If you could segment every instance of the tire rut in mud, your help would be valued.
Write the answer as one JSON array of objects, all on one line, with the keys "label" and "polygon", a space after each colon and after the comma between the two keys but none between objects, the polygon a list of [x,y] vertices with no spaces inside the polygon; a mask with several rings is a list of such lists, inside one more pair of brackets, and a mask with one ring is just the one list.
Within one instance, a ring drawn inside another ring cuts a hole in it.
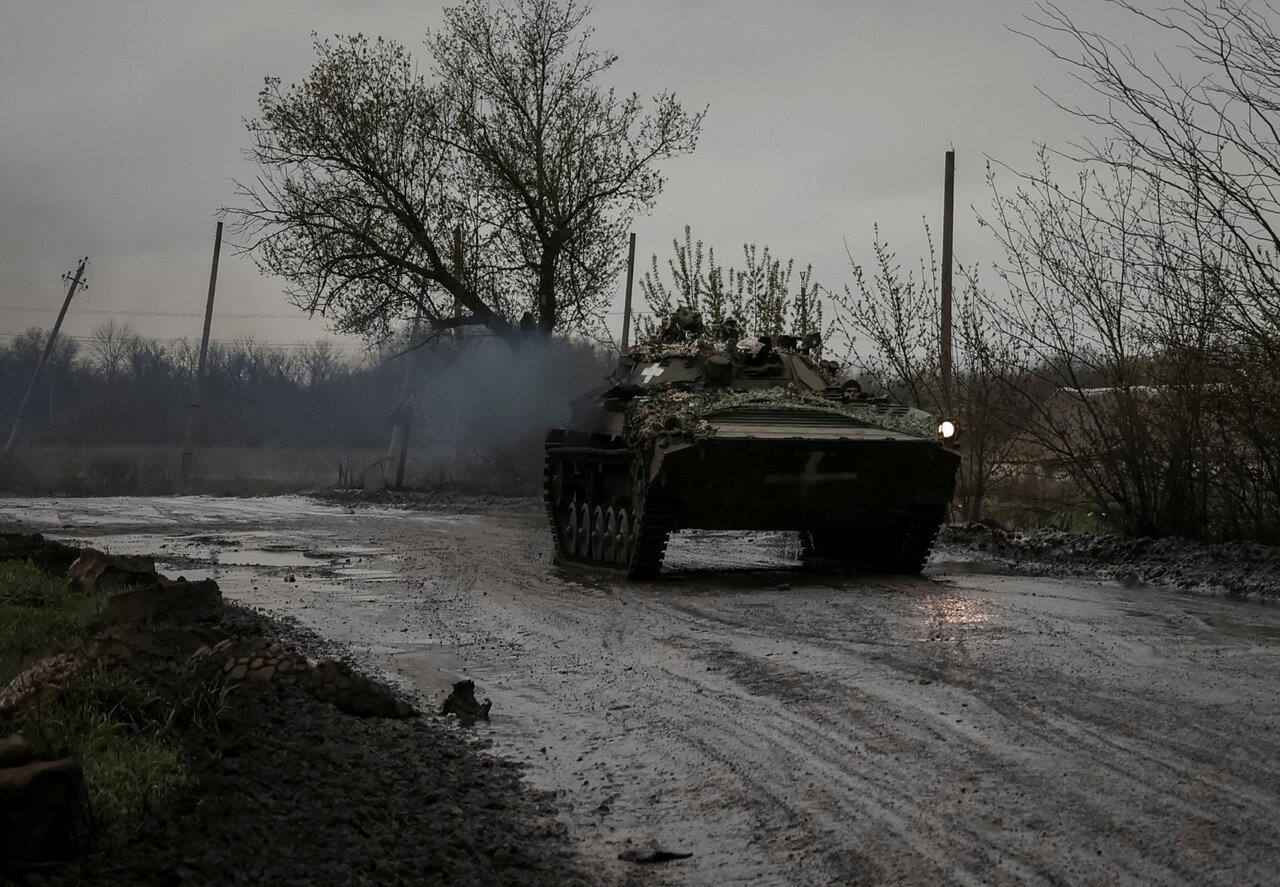
[{"label": "tire rut in mud", "polygon": [[[878,644],[867,636],[855,640],[797,627],[776,618],[767,622],[785,652],[795,647],[810,667],[762,657],[743,640],[741,610],[726,614],[723,638],[715,639],[713,606],[678,602],[669,609],[700,630],[686,645],[755,702],[749,715],[703,703],[708,715],[686,730],[746,783],[762,783],[761,802],[776,804],[779,783],[758,751],[802,763],[815,771],[815,791],[829,802],[808,801],[832,828],[844,821],[853,841],[816,840],[816,855],[837,860],[850,845],[861,859],[896,861],[884,877],[914,880],[993,872],[1014,881],[1056,881],[1065,875],[1105,878],[1116,872],[1137,880],[1197,884],[1208,870],[1247,878],[1279,843],[1267,825],[1280,811],[1274,788],[1280,781],[1274,762],[1280,749],[1270,733],[1241,739],[1237,725],[1222,722],[1212,705],[1189,712],[1182,699],[1140,683],[1131,688],[1029,667],[1008,671],[954,645],[949,661],[940,663],[925,653],[930,645]],[[1099,654],[1098,673],[1118,664]],[[876,823],[870,833],[857,823]]]}]

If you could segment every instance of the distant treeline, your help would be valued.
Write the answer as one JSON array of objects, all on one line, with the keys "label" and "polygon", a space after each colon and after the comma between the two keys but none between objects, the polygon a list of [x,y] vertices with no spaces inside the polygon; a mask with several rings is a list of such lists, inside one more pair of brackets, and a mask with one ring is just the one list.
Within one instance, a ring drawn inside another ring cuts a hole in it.
[{"label": "distant treeline", "polygon": [[[385,439],[386,420],[398,396],[399,365],[374,357],[351,361],[326,341],[301,348],[283,349],[248,340],[229,344],[212,343],[207,357],[205,398],[201,413],[201,441],[221,445],[370,445]],[[191,400],[199,346],[189,341],[163,342],[137,335],[128,326],[110,323],[98,328],[86,342],[60,337],[39,379],[22,429],[25,444],[159,444],[180,441],[183,432],[186,406]],[[47,331],[34,328],[0,348],[0,417],[7,435],[47,340]]]},{"label": "distant treeline", "polygon": [[[567,408],[568,400],[602,381],[608,369],[594,345],[558,339],[531,343],[519,351],[487,335],[443,339],[406,356],[402,342],[352,358],[324,341],[300,348],[279,348],[249,340],[209,346],[199,439],[203,445],[361,448],[385,446],[394,414],[414,425],[415,448],[445,448],[477,458],[513,448],[540,447],[547,426]],[[41,374],[23,428],[23,446],[70,445],[179,444],[198,362],[198,342],[161,342],[136,334],[127,326],[108,322],[83,342],[61,337]],[[47,339],[45,330],[33,329],[0,347],[0,420],[7,435]]]}]

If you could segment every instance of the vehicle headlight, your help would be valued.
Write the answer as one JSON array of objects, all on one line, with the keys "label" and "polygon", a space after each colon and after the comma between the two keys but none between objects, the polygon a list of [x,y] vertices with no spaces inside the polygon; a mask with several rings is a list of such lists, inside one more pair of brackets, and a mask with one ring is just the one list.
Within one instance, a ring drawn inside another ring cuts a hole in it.
[{"label": "vehicle headlight", "polygon": [[937,427],[937,432],[940,437],[945,440],[953,439],[956,435],[958,430],[956,424],[950,420],[942,420]]}]

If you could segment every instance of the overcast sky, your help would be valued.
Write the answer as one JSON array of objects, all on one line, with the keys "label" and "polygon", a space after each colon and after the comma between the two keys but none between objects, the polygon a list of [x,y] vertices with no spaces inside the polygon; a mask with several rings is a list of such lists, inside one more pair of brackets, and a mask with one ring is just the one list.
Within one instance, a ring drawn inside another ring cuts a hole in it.
[{"label": "overcast sky", "polygon": [[[990,203],[984,182],[985,155],[1026,169],[1040,141],[1059,146],[1081,136],[1081,124],[1051,107],[1035,87],[1072,99],[1081,89],[1035,45],[1006,28],[1022,27],[1035,4],[1013,0],[599,0],[591,17],[595,48],[620,54],[609,84],[646,94],[673,88],[689,109],[711,105],[696,154],[666,163],[667,185],[654,213],[635,224],[641,270],[689,224],[731,265],[745,240],[773,246],[774,253],[814,265],[816,279],[835,289],[849,279],[845,240],[858,258],[868,262],[874,223],[906,259],[923,251],[922,216],[940,233],[944,151],[957,149],[957,257],[988,263],[995,257],[968,207]],[[64,330],[80,337],[112,317],[149,336],[199,337],[217,207],[233,202],[233,179],[252,176],[242,119],[252,115],[264,75],[300,80],[312,64],[311,34],[380,33],[420,51],[423,30],[440,25],[439,1],[340,2],[333,0],[205,3],[0,0],[0,334],[51,324],[66,286],[58,278],[86,254],[91,258],[90,292],[75,303]],[[213,338],[298,343],[328,336],[323,320],[308,321],[284,300],[279,283],[223,249]],[[1064,0],[1059,5],[1079,21],[1133,41],[1100,0]]]}]

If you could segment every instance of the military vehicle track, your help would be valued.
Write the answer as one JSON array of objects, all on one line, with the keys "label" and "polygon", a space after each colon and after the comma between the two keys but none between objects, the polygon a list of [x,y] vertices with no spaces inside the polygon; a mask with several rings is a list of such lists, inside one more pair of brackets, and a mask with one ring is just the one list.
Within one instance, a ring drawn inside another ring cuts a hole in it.
[{"label": "military vehicle track", "polygon": [[[557,561],[575,566],[636,579],[651,578],[659,574],[670,534],[672,510],[659,498],[648,494],[640,463],[624,450],[567,446],[548,443],[544,470],[543,497],[556,548]],[[607,472],[612,483],[604,484],[602,475]]]}]

